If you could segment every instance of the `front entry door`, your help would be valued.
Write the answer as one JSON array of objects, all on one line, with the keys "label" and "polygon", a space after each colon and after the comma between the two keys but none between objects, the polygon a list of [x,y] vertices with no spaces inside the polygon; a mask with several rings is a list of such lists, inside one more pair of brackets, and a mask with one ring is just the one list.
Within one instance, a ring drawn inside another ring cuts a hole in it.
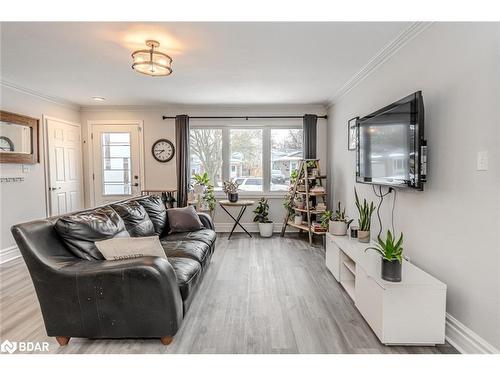
[{"label": "front entry door", "polygon": [[48,162],[49,216],[59,215],[82,209],[83,205],[82,156],[81,145],[81,127],[77,124],[73,124],[54,119],[46,119]]},{"label": "front entry door", "polygon": [[137,125],[103,124],[97,125],[93,124],[92,129],[91,141],[92,139],[93,161],[94,205],[100,205],[141,194],[141,157],[142,125]]}]

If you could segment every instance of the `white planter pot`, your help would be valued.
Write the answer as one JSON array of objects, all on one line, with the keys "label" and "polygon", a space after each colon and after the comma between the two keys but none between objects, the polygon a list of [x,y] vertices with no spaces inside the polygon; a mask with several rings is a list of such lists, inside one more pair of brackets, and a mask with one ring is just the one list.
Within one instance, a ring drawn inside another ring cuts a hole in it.
[{"label": "white planter pot", "polygon": [[329,230],[330,234],[339,236],[343,236],[347,234],[347,231],[348,227],[346,223],[341,221],[329,221]]},{"label": "white planter pot", "polygon": [[301,225],[302,223],[302,216],[295,216],[294,219],[294,223],[297,225]]},{"label": "white planter pot", "polygon": [[258,223],[259,230],[261,238],[262,237],[272,237],[274,224],[273,222],[269,223]]},{"label": "white planter pot", "polygon": [[193,189],[195,194],[202,194],[204,190],[205,187],[202,185],[194,185]]}]

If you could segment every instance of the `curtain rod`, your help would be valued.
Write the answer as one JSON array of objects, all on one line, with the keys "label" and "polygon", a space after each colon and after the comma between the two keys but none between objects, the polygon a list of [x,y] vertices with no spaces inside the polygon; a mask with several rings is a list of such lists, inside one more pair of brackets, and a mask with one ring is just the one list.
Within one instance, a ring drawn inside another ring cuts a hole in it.
[{"label": "curtain rod", "polygon": [[[189,116],[190,119],[243,119],[247,120],[252,119],[303,119],[305,116],[193,116]],[[169,119],[175,119],[175,116],[162,116],[162,120]],[[328,118],[327,114],[322,116],[317,116],[318,119],[326,119]]]}]

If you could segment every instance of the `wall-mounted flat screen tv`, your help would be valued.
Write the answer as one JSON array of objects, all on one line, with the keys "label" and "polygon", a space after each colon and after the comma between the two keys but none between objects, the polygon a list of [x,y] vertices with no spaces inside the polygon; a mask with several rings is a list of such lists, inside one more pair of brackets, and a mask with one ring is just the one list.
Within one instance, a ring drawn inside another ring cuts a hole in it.
[{"label": "wall-mounted flat screen tv", "polygon": [[427,168],[427,145],[424,136],[424,107],[422,93],[418,91],[381,109],[357,120],[357,159],[356,182],[399,187],[406,187],[423,190],[423,185],[426,180]]}]

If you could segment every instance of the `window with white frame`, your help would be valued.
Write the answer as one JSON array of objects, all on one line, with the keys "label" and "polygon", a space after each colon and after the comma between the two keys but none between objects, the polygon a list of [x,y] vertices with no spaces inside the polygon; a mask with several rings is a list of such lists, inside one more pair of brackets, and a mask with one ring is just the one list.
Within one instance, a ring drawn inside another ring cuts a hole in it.
[{"label": "window with white frame", "polygon": [[201,127],[192,127],[190,131],[190,169],[191,175],[206,172],[214,185],[216,191],[222,191],[222,181],[231,179],[239,183],[240,193],[277,193],[287,191],[291,174],[298,166],[298,161],[303,157],[302,128],[289,126],[279,127],[251,126],[253,127],[232,126],[210,127],[205,126]]}]

